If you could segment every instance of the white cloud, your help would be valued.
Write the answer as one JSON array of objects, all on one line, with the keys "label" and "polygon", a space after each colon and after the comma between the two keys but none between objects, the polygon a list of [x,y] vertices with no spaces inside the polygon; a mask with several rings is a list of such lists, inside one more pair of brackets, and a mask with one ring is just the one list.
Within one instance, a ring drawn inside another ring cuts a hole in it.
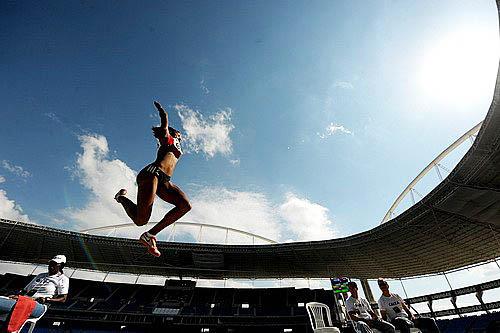
[{"label": "white cloud", "polygon": [[[328,217],[328,209],[320,205],[290,193],[286,195],[285,201],[277,207],[270,202],[265,194],[261,193],[236,191],[218,187],[200,189],[191,199],[193,210],[182,220],[218,225],[248,232],[280,242],[287,237],[289,241],[300,241],[330,239],[335,236],[333,223]],[[225,232],[212,230],[204,233],[202,237],[203,242],[221,243],[225,241]],[[252,241],[251,237],[243,236],[236,233],[230,233],[228,243],[248,244]],[[256,244],[265,242],[255,240]],[[195,235],[197,231],[192,231]]]},{"label": "white cloud", "polygon": [[0,217],[3,218],[17,221],[30,222],[29,217],[25,214],[23,214],[22,208],[12,200],[8,198],[6,191],[0,189]]},{"label": "white cloud", "polygon": [[184,105],[174,105],[181,119],[183,128],[186,133],[185,140],[187,144],[188,150],[197,153],[203,153],[208,157],[212,158],[218,153],[222,155],[227,156],[232,153],[232,141],[229,135],[234,128],[231,122],[231,109],[229,108],[222,110],[211,116],[206,120],[203,115],[195,111]]},{"label": "white cloud", "polygon": [[98,135],[85,135],[79,137],[83,149],[83,153],[77,155],[77,167],[76,171],[80,177],[80,181],[84,187],[91,190],[94,195],[98,196],[100,200],[109,201],[113,201],[113,196],[120,186],[133,185],[135,180],[135,172],[128,167],[125,163],[117,159],[112,160],[108,158],[109,150],[106,137]]},{"label": "white cloud", "polygon": [[0,183],[4,183],[6,180],[3,176],[0,175]]},{"label": "white cloud", "polygon": [[352,83],[345,81],[337,81],[334,83],[334,87],[336,88],[347,89],[354,89],[354,87]]},{"label": "white cloud", "polygon": [[331,123],[327,126],[326,131],[327,135],[331,135],[337,132],[341,132],[347,134],[352,134],[352,131],[351,131],[343,126],[344,125],[339,125],[332,123]]},{"label": "white cloud", "polygon": [[20,166],[15,165],[11,163],[12,162],[6,160],[2,160],[1,162],[1,166],[6,170],[12,173],[17,176],[24,178],[27,178],[31,176],[31,173],[25,170]]},{"label": "white cloud", "polygon": [[62,121],[60,119],[56,114],[52,112],[49,112],[44,114],[47,118],[51,119],[51,120],[60,124],[62,124]]},{"label": "white cloud", "polygon": [[74,167],[74,175],[86,189],[90,191],[89,201],[84,208],[76,208],[68,207],[62,214],[76,223],[78,228],[94,227],[121,223],[130,222],[123,209],[113,198],[116,192],[121,188],[125,188],[129,191],[129,195],[134,198],[136,196],[135,179],[135,172],[124,163],[117,159],[110,159],[108,155],[109,153],[108,143],[105,137],[100,135],[84,135],[79,137],[83,152],[77,155],[76,165]]},{"label": "white cloud", "polygon": [[228,161],[233,165],[236,166],[240,165],[240,159],[232,159]]},{"label": "white cloud", "polygon": [[327,208],[303,198],[298,197],[292,193],[288,193],[285,202],[279,206],[279,211],[281,216],[287,223],[288,228],[294,235],[294,240],[300,241],[313,240],[322,240],[334,238],[335,234],[332,221],[328,217],[328,210]]},{"label": "white cloud", "polygon": [[352,136],[353,132],[342,125],[331,123],[325,128],[325,130],[321,133],[317,133],[318,136],[322,139],[324,139],[337,133],[351,134]]},{"label": "white cloud", "polygon": [[[197,222],[232,228],[255,234],[276,241],[282,241],[286,234],[286,239],[301,240],[326,239],[334,235],[331,221],[327,218],[328,209],[289,193],[284,202],[279,205],[273,204],[265,193],[232,190],[222,187],[199,187],[194,191],[186,191],[190,199],[193,209],[180,221]],[[143,229],[134,227],[122,207],[114,201],[113,196],[121,188],[127,188],[129,198],[135,201],[137,191],[135,181],[135,172],[119,159],[110,159],[107,139],[100,135],[86,135],[79,138],[83,152],[78,154],[74,168],[74,175],[90,193],[89,200],[82,208],[69,207],[60,213],[78,230],[94,227],[125,223],[130,223],[132,228],[121,231],[114,235],[137,237]],[[226,234],[224,230],[204,228],[201,236],[202,242],[222,243],[226,242]],[[251,244],[254,240],[256,245],[267,242],[234,232],[228,232],[227,243]],[[200,237],[200,228],[194,227],[176,227],[176,241],[184,236],[193,241]],[[151,221],[159,221],[172,206],[156,199]],[[174,228],[170,227],[159,235],[162,240],[168,239]]]},{"label": "white cloud", "polygon": [[[236,229],[256,234],[276,241],[280,240],[281,228],[279,218],[274,207],[263,193],[235,191],[220,187],[208,187],[200,189],[191,199],[193,209],[183,220],[207,223]],[[251,237],[239,235],[235,233],[230,233],[228,243],[243,243],[248,244],[252,242]],[[218,234],[214,232],[212,235],[205,234],[202,240],[218,242],[224,241],[225,233],[222,232]]]},{"label": "white cloud", "polygon": [[210,92],[210,91],[207,86],[206,87],[205,81],[203,78],[200,82],[200,88],[205,95],[209,94]]}]

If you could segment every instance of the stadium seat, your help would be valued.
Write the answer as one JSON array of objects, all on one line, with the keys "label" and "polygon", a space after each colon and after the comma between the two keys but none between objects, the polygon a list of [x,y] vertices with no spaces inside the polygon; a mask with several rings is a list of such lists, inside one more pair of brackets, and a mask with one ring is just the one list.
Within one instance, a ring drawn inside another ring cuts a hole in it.
[{"label": "stadium seat", "polygon": [[[340,330],[332,325],[330,310],[328,306],[322,303],[314,302],[310,302],[306,304],[307,312],[309,316],[310,322],[314,333],[340,333]],[[327,323],[325,324],[324,316],[324,312],[326,312]]]}]

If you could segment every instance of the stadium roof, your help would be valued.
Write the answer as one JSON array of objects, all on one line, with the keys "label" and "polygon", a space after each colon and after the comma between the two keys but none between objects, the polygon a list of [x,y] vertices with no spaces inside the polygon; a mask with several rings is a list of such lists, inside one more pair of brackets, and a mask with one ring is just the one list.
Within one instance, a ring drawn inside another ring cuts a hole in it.
[{"label": "stadium roof", "polygon": [[159,259],[145,254],[144,247],[135,240],[91,235],[0,219],[0,260],[34,263],[45,263],[56,253],[66,253],[69,267],[128,273],[209,278],[325,278],[335,276],[348,276],[360,278],[376,278],[381,276],[396,278],[443,272],[500,257],[500,73],[498,73],[493,99],[481,129],[473,145],[447,178],[443,181],[419,202],[397,217],[371,230],[343,238],[321,241],[264,245],[221,245],[160,242],[159,247],[163,255]]}]

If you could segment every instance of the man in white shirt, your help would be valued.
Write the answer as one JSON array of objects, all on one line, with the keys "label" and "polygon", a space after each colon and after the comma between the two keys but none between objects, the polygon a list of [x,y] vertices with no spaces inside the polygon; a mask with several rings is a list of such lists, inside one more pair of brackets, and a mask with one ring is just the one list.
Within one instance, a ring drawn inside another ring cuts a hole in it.
[{"label": "man in white shirt", "polygon": [[[19,294],[28,296],[32,298],[37,302],[35,307],[31,314],[31,317],[39,317],[43,314],[44,308],[42,304],[46,303],[65,302],[67,297],[69,286],[69,278],[63,273],[63,269],[66,262],[66,257],[63,255],[58,255],[49,261],[48,273],[42,273],[37,275]],[[11,295],[8,297],[0,297],[0,320],[4,321],[11,310],[17,301],[18,295]]]},{"label": "man in white shirt", "polygon": [[426,332],[433,333],[440,333],[438,326],[433,318],[427,318],[423,317],[417,318],[413,315],[404,301],[400,296],[389,291],[389,285],[384,279],[378,279],[378,285],[382,292],[382,294],[378,302],[379,308],[383,318],[388,320],[402,333],[410,333],[410,328],[415,327],[426,330]]},{"label": "man in white shirt", "polygon": [[349,292],[352,294],[346,301],[346,305],[347,311],[351,319],[353,320],[357,330],[364,333],[371,333],[373,332],[371,328],[375,328],[385,333],[395,333],[395,328],[392,324],[380,319],[372,309],[369,303],[366,299],[359,297],[357,284],[352,281],[348,283]]}]

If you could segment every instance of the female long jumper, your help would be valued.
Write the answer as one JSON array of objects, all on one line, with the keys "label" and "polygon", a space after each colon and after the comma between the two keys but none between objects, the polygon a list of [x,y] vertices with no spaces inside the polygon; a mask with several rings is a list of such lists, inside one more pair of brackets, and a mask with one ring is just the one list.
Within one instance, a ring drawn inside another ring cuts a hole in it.
[{"label": "female long jumper", "polygon": [[181,136],[180,132],[173,128],[168,126],[168,115],[159,103],[155,100],[154,104],[158,111],[161,121],[161,126],[152,128],[154,137],[158,140],[159,143],[156,160],[142,169],[137,176],[138,191],[137,194],[137,205],[125,196],[127,193],[126,189],[121,189],[115,196],[115,200],[121,204],[125,210],[127,214],[137,226],[142,226],[148,223],[150,218],[156,194],[163,200],[175,206],[154,226],[148,231],[143,233],[140,237],[140,242],[147,247],[149,252],[158,258],[161,254],[156,246],[156,235],[162,230],[179,219],[189,211],[191,207],[189,200],[184,192],[178,187],[170,181],[179,158],[183,154],[180,146]]}]

